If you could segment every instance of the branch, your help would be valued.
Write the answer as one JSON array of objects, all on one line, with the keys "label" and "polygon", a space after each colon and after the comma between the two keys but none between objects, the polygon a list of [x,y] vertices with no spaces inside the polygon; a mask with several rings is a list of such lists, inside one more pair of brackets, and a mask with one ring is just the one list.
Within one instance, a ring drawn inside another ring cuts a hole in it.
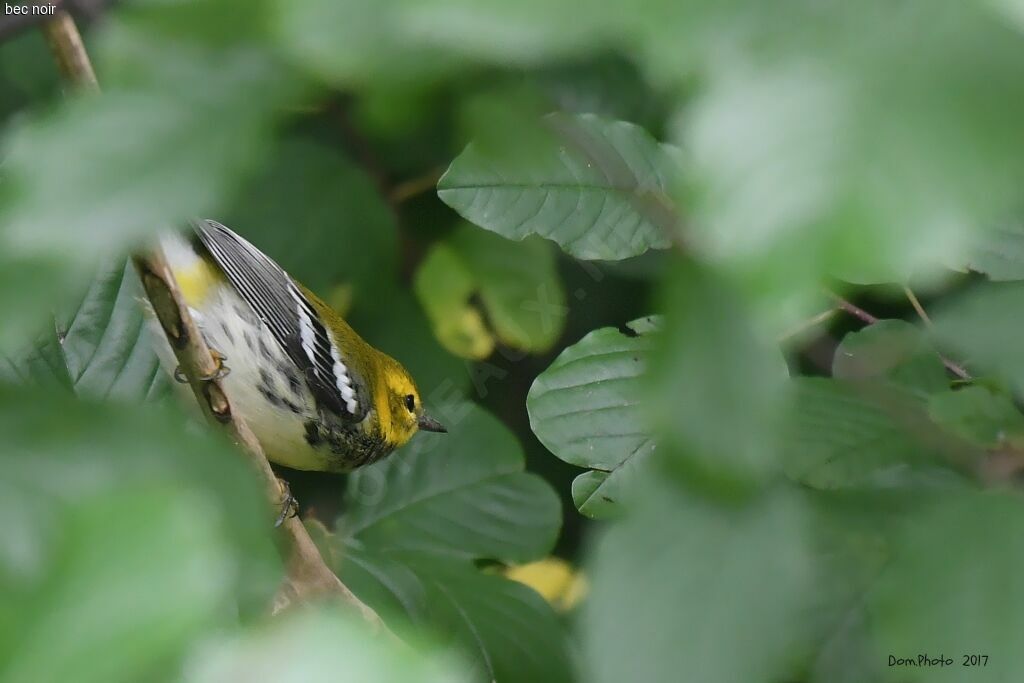
[{"label": "branch", "polygon": [[903,289],[905,295],[919,317],[926,326],[930,328],[933,326],[932,320],[923,307],[920,301],[917,297],[915,293],[911,290],[909,286],[904,286]]},{"label": "branch", "polygon": [[427,191],[433,190],[445,171],[444,167],[432,169],[420,176],[397,184],[392,188],[388,196],[388,201],[394,205],[400,204],[413,198]]},{"label": "branch", "polygon": [[[828,293],[831,298],[836,301],[838,307],[853,315],[867,324],[872,324],[880,321],[877,317],[860,308],[851,302],[830,291]],[[964,367],[940,354],[939,356],[946,369],[960,379],[966,381],[972,381],[972,376]],[[926,314],[922,317],[930,324],[930,320]],[[916,296],[910,300],[913,302],[917,301]],[[915,310],[920,306],[919,301],[915,306]],[[908,288],[907,292],[911,292]]]},{"label": "branch", "polygon": [[[150,254],[133,256],[132,260],[138,273],[147,297],[172,348],[181,370],[204,413],[211,423],[220,426],[243,451],[263,478],[268,498],[275,504],[280,503],[284,492],[259,443],[240,415],[234,413],[217,372],[218,368],[182,297],[175,280],[160,250],[155,248]],[[374,631],[398,640],[375,612],[356,597],[327,566],[305,527],[296,516],[284,520],[280,528],[290,548],[286,576],[272,608],[275,614],[289,605],[321,597],[333,597],[358,612]],[[64,79],[77,89],[99,92],[98,84],[74,21],[66,12],[60,12],[42,27]]]},{"label": "branch", "polygon": [[48,43],[59,70],[67,83],[78,89],[94,92],[99,92],[98,83],[80,34],[71,15],[62,9],[52,19],[42,24],[42,31]]}]

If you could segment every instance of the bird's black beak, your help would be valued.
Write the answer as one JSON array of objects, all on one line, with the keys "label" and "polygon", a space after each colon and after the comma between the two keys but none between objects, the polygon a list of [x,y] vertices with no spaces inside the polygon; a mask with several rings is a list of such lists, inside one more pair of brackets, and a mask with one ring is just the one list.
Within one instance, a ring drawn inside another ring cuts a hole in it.
[{"label": "bird's black beak", "polygon": [[418,426],[420,430],[434,432],[447,433],[447,429],[440,423],[425,413],[423,413],[418,418]]}]

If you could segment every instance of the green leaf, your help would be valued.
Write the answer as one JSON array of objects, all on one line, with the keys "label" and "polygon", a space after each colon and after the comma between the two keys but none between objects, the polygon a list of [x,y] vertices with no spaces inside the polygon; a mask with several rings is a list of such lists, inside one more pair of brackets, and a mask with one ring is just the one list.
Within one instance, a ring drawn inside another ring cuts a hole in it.
[{"label": "green leaf", "polygon": [[660,323],[657,319],[648,317],[629,322],[620,329],[608,327],[595,330],[562,352],[547,370],[537,377],[528,393],[527,404],[531,427],[539,440],[556,456],[571,464],[592,469],[579,484],[574,483],[574,499],[584,514],[599,514],[598,507],[610,512],[608,504],[628,495],[628,488],[622,485],[626,477],[614,475],[626,465],[639,467],[655,449],[655,440],[647,425],[641,404],[643,391],[642,380]]},{"label": "green leaf", "polygon": [[517,582],[479,571],[464,563],[452,562],[427,553],[397,553],[367,552],[349,546],[339,565],[340,576],[357,594],[389,613],[405,614],[415,624],[429,627],[434,636],[473,662],[472,680],[484,682],[496,681],[519,682],[572,680],[565,629],[549,605],[533,590]]},{"label": "green leaf", "polygon": [[681,118],[679,142],[692,153],[689,200],[693,231],[686,234],[696,249],[734,272],[766,308],[781,301],[806,301],[824,273],[864,282],[904,281],[910,273],[934,279],[944,277],[944,263],[961,262],[980,228],[995,225],[1015,208],[1024,176],[1024,131],[1014,124],[1024,112],[1024,46],[1017,31],[992,12],[991,3],[911,2],[897,9],[885,2],[835,3],[826,8],[797,0],[765,6],[752,2],[683,4],[671,18],[653,12],[649,18],[654,65],[664,73],[690,74],[696,66],[706,87]]},{"label": "green leaf", "polygon": [[586,681],[600,682],[679,680],[680,676],[704,683],[783,680],[801,632],[801,616],[815,590],[810,551],[805,536],[803,508],[789,490],[772,491],[742,508],[716,506],[694,496],[683,496],[666,486],[650,486],[637,514],[612,528],[601,540],[592,558],[592,593],[584,607],[583,636]]},{"label": "green leaf", "polygon": [[1024,347],[1007,341],[1020,338],[1024,329],[1019,318],[1013,312],[1021,310],[1024,305],[1024,283],[1016,282],[983,283],[954,298],[932,313],[936,343],[950,349],[967,362],[993,372],[1016,388],[1024,387]]},{"label": "green leaf", "polygon": [[861,380],[866,379],[886,379],[913,392],[925,395],[949,389],[949,380],[940,357],[930,344],[923,332],[909,323],[901,320],[881,320],[858,331],[847,334],[836,350],[832,368],[833,376],[839,379]]},{"label": "green leaf", "polygon": [[413,3],[405,2],[378,3],[371,0],[344,0],[337,2],[309,2],[299,3],[277,0],[272,3],[274,37],[283,50],[298,64],[321,79],[344,86],[364,88],[379,84],[391,87],[410,87],[436,83],[465,69],[464,61],[419,36],[412,36],[404,20],[406,12]]},{"label": "green leaf", "polygon": [[[513,243],[470,226],[461,226],[451,236],[435,245],[418,270],[415,283],[416,294],[431,320],[438,338],[452,353],[469,358],[486,358],[493,349],[495,338],[510,348],[534,352],[547,350],[558,338],[564,327],[566,313],[565,294],[558,277],[554,256],[548,244],[536,239]],[[480,312],[471,304],[474,296],[479,296]]]},{"label": "green leaf", "polygon": [[[471,144],[453,162],[438,184],[438,196],[469,221],[511,239],[521,240],[534,233],[557,242],[566,252],[580,259],[618,260],[638,255],[652,248],[666,248],[677,219],[676,210],[669,197],[677,170],[674,150],[659,144],[640,128],[629,123],[603,120],[591,115],[554,114],[544,118],[541,135],[536,136],[528,152]],[[515,140],[516,130],[506,134]]]},{"label": "green leaf", "polygon": [[271,680],[281,683],[304,683],[339,678],[367,683],[405,683],[409,681],[424,683],[457,683],[470,680],[461,665],[435,653],[418,651],[370,634],[365,623],[354,621],[352,616],[323,609],[317,611],[285,615],[272,621],[262,630],[236,635],[227,634],[214,639],[197,652],[189,667],[187,679],[195,683],[231,683],[244,680]]},{"label": "green leaf", "polygon": [[815,488],[824,489],[868,487],[927,482],[948,483],[955,481],[953,471],[969,467],[977,456],[976,452],[961,441],[941,432],[929,418],[923,401],[911,392],[891,384],[819,378],[799,378],[794,380],[795,404],[783,439],[784,469],[791,478]]},{"label": "green leaf", "polygon": [[[220,545],[227,531],[202,514],[208,505],[201,497],[177,491],[172,487],[149,484],[111,497],[73,506],[60,541],[50,551],[69,568],[46,576],[45,592],[29,602],[27,617],[21,625],[25,632],[5,667],[6,680],[67,680],[90,681],[131,680],[131,673],[155,673],[159,660],[188,644],[192,636],[219,623],[217,612],[230,607],[231,557]],[[127,599],[132,602],[131,610],[115,608]]]},{"label": "green leaf", "polygon": [[657,356],[652,363],[652,390],[647,405],[657,430],[672,447],[670,462],[689,480],[707,491],[729,496],[746,492],[776,472],[779,454],[774,449],[781,420],[789,402],[788,368],[777,344],[754,326],[744,302],[730,284],[696,263],[677,263],[662,295],[665,324]]},{"label": "green leaf", "polygon": [[571,491],[573,501],[580,513],[592,518],[600,519],[613,517],[620,512],[619,504],[623,499],[628,497],[634,485],[636,474],[643,471],[643,463],[647,457],[633,457],[621,466],[610,472],[599,470],[591,470],[576,477],[572,482]]},{"label": "green leaf", "polygon": [[[5,227],[0,237],[8,248],[8,258],[50,251],[70,261],[90,263],[139,240],[161,226],[207,212],[224,196],[231,180],[250,166],[273,117],[267,109],[288,90],[274,80],[279,72],[264,57],[248,49],[216,55],[221,60],[215,69],[202,59],[181,57],[187,83],[156,83],[126,91],[107,91],[102,98],[83,98],[70,102],[64,109],[20,126],[9,135],[5,169],[18,192],[3,212]],[[258,86],[268,99],[254,108],[250,88]],[[134,145],[116,144],[125,130],[133,130],[137,141]],[[63,193],[55,199],[55,188]]]},{"label": "green leaf", "polygon": [[0,250],[0,304],[5,312],[4,324],[0,328],[0,354],[23,354],[26,346],[38,336],[55,306],[71,292],[84,287],[89,278],[84,269],[67,268],[56,256],[25,257],[14,260],[6,259]]},{"label": "green leaf", "polygon": [[[340,282],[355,283],[356,299],[369,298],[388,280],[397,278],[397,226],[391,210],[380,197],[378,190],[368,175],[347,159],[323,144],[297,137],[289,137],[280,142],[264,172],[244,186],[224,222],[248,238],[306,286],[320,293]],[[294,228],[301,228],[301,239],[296,239]]]},{"label": "green leaf", "polygon": [[897,547],[894,530],[900,520],[918,509],[921,497],[905,490],[811,492],[806,498],[813,512],[812,539],[819,578],[819,589],[813,596],[814,608],[810,615],[811,650],[807,667],[809,680],[819,683],[874,683],[881,682],[886,663],[875,651],[871,636],[871,626],[866,607],[867,599]]},{"label": "green leaf", "polygon": [[1024,223],[1010,223],[985,232],[977,237],[977,242],[966,265],[971,270],[986,274],[992,281],[1020,280],[1024,278]]},{"label": "green leaf", "polygon": [[504,65],[534,65],[546,59],[578,54],[601,43],[599,30],[608,22],[606,4],[594,4],[583,12],[576,3],[553,3],[535,0],[517,2],[450,0],[396,0],[385,4],[366,0],[295,3],[279,0],[275,4],[277,37],[282,46],[296,61],[320,77],[339,84],[363,88],[386,86],[421,86],[465,73],[476,63]]},{"label": "green leaf", "polygon": [[169,388],[169,382],[153,346],[154,340],[144,319],[141,300],[142,293],[132,264],[116,261],[100,271],[76,305],[66,307],[55,316],[50,329],[30,348],[10,358],[0,357],[0,377],[12,381],[63,387],[80,395],[101,398],[114,398],[127,401],[150,400],[165,396]]},{"label": "green leaf", "polygon": [[184,429],[181,419],[123,405],[97,404],[33,388],[0,388],[0,428],[4,435],[4,473],[0,488],[0,596],[0,679],[13,680],[130,681],[158,677],[206,629],[228,627],[265,609],[280,579],[279,559],[269,531],[274,514],[267,508],[262,486],[246,463],[224,442]]},{"label": "green leaf", "polygon": [[551,550],[560,525],[560,503],[544,480],[523,472],[523,454],[513,436],[494,419],[472,404],[462,403],[459,412],[442,416],[449,429],[448,435],[422,435],[388,459],[354,472],[349,478],[345,513],[338,521],[335,535],[318,530],[319,542],[346,584],[367,603],[386,614],[402,615],[414,625],[428,626],[474,660],[478,680],[567,680],[568,672],[565,635],[550,607],[530,589],[500,577],[481,574],[473,562],[484,560],[521,563],[544,557]]},{"label": "green leaf", "polygon": [[958,681],[964,679],[961,657],[965,655],[988,655],[987,665],[977,673],[990,681],[1018,681],[1024,673],[1024,659],[1019,646],[1019,635],[1024,629],[1024,580],[1019,569],[1024,561],[1024,509],[1018,496],[999,492],[966,492],[938,497],[934,504],[905,522],[890,566],[869,598],[879,652],[915,659],[923,652],[932,658],[943,655],[955,661],[946,667],[901,667],[897,670],[902,681]]},{"label": "green leaf", "polygon": [[132,264],[116,261],[100,271],[76,305],[66,307],[57,314],[50,330],[33,346],[15,358],[0,358],[0,376],[12,381],[61,386],[80,395],[101,398],[114,398],[127,401],[150,400],[164,396],[169,389],[169,382],[153,346],[154,342],[142,311],[142,293]]},{"label": "green leaf", "polygon": [[933,395],[928,401],[928,412],[932,420],[959,436],[984,447],[993,448],[1008,442],[1013,444],[1024,443],[1024,417],[1014,403],[1011,397],[1003,393],[997,393],[984,386],[968,386],[955,391]]},{"label": "green leaf", "polygon": [[541,478],[524,472],[523,453],[514,436],[489,414],[468,404],[462,404],[462,414],[441,415],[450,433],[444,435],[422,434],[394,455],[374,465],[358,469],[349,477],[347,499],[350,507],[338,523],[338,535],[362,547],[380,551],[407,550],[423,551],[466,559],[484,558],[521,563],[544,556],[552,548],[560,526],[560,507],[556,495]]}]

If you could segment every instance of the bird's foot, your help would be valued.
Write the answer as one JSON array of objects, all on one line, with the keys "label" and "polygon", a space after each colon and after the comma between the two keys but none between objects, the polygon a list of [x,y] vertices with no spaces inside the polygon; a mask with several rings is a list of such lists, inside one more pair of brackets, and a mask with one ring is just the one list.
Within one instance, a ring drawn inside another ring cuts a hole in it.
[{"label": "bird's foot", "polygon": [[[215,363],[215,368],[213,372],[208,375],[198,378],[203,381],[211,381],[223,379],[230,374],[230,368],[224,362],[228,358],[215,349],[210,349],[210,353]],[[180,366],[178,366],[173,373],[174,378],[178,383],[187,384],[189,380],[185,376]]]},{"label": "bird's foot", "polygon": [[280,527],[286,519],[297,516],[299,512],[299,505],[297,500],[291,493],[289,484],[283,479],[279,478],[277,479],[281,492],[281,499],[280,501],[281,511],[275,522],[274,527]]}]

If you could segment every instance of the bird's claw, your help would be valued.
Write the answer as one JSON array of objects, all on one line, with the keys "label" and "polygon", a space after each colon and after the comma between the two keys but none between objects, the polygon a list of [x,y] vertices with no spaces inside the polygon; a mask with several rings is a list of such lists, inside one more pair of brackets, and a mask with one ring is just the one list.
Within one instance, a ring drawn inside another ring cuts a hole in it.
[{"label": "bird's claw", "polygon": [[[203,381],[209,381],[220,380],[226,377],[230,374],[230,368],[223,363],[228,358],[214,349],[210,349],[210,353],[215,363],[215,369],[211,374],[198,378]],[[175,380],[180,383],[187,384],[188,380],[179,364],[173,374]]]},{"label": "bird's claw", "polygon": [[297,499],[292,495],[289,484],[283,479],[278,478],[278,482],[281,489],[281,499],[280,501],[281,511],[276,520],[274,526],[276,528],[281,526],[286,519],[297,516],[299,512],[299,505]]}]

